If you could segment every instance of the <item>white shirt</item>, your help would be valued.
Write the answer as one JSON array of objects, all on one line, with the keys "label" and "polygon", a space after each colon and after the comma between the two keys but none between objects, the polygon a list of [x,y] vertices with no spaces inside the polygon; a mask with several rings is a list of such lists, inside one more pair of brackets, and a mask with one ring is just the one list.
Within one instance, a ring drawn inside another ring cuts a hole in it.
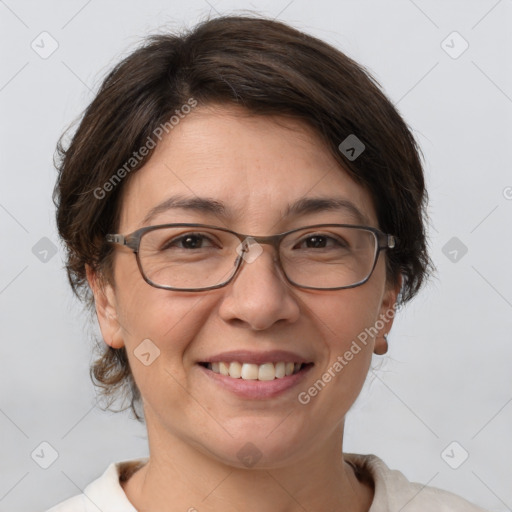
[{"label": "white shirt", "polygon": [[[427,487],[419,483],[409,482],[400,471],[389,469],[385,463],[378,457],[374,455],[362,455],[345,453],[343,458],[357,470],[370,475],[374,482],[374,499],[368,512],[486,512],[485,510],[452,493],[433,487]],[[138,512],[128,499],[119,481],[122,467],[128,464],[139,466],[147,462],[146,458],[129,461],[123,461],[111,464],[101,476],[86,487],[83,494],[77,495],[51,508],[47,512],[107,512]]]}]

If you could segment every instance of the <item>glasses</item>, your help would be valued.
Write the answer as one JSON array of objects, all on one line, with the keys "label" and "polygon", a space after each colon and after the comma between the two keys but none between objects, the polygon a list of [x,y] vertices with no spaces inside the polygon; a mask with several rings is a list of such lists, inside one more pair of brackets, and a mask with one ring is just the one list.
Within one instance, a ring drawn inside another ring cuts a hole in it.
[{"label": "glasses", "polygon": [[303,227],[272,236],[253,236],[237,233],[228,229],[204,224],[186,223],[149,226],[139,229],[128,235],[114,234],[105,235],[107,242],[129,247],[134,252],[141,275],[148,284],[162,289],[194,292],[220,288],[232,281],[244,262],[251,263],[262,253],[261,243],[273,246],[277,254],[276,261],[287,281],[293,285],[301,288],[321,290],[336,290],[355,287],[363,284],[370,278],[382,250],[393,249],[397,242],[396,238],[372,227],[341,224],[320,224]]}]

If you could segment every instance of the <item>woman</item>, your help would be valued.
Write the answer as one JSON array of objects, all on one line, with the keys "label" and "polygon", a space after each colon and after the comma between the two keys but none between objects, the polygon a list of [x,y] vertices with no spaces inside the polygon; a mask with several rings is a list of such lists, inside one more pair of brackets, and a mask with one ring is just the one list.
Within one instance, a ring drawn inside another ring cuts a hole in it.
[{"label": "woman", "polygon": [[52,512],[96,510],[108,511],[327,510],[366,511],[483,510],[452,494],[410,482],[374,455],[343,454],[344,418],[363,386],[373,353],[384,354],[396,307],[414,298],[430,269],[424,229],[426,196],[423,172],[415,140],[403,120],[369,74],[342,53],[320,41],[272,20],[241,17],[224,17],[205,22],[184,36],[155,36],[116,67],[105,80],[66,150],[61,147],[56,195],[58,227],[68,251],[68,271],[73,289],[94,304],[106,349],[91,370],[96,381],[109,397],[125,396],[138,417],[144,417],[148,432],[150,458],[114,463],[81,494],[53,507]]}]

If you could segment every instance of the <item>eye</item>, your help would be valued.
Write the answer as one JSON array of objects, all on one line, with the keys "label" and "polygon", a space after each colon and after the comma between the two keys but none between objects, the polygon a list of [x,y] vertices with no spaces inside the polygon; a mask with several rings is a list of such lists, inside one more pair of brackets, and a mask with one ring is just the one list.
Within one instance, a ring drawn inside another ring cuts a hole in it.
[{"label": "eye", "polygon": [[187,233],[182,235],[168,240],[163,243],[160,250],[167,250],[172,248],[192,250],[193,249],[201,249],[207,247],[213,247],[215,246],[210,238],[203,234],[197,233]]},{"label": "eye", "polygon": [[344,240],[339,238],[335,238],[331,236],[324,234],[310,234],[305,237],[297,243],[296,248],[303,249],[321,249],[336,248],[336,249],[348,247],[348,243]]}]

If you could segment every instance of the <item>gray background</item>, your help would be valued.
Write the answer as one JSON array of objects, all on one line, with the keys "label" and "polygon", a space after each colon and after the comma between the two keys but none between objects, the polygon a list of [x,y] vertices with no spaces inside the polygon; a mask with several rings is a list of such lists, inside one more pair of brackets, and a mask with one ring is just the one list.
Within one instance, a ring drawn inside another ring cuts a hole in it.
[{"label": "gray background", "polygon": [[[0,369],[0,510],[14,512],[44,509],[80,491],[113,461],[146,455],[145,429],[127,415],[101,412],[88,376],[94,328],[68,288],[55,227],[51,194],[56,174],[51,162],[57,138],[90,101],[107,70],[150,32],[191,26],[207,15],[249,9],[276,17],[333,44],[371,70],[414,131],[425,154],[430,195],[431,251],[439,272],[419,297],[400,313],[391,333],[389,355],[375,360],[376,367],[348,418],[344,451],[378,454],[390,467],[400,469],[409,479],[447,489],[494,511],[512,511],[511,459],[512,393],[512,270],[512,183],[510,138],[512,134],[511,0],[451,1],[320,1],[290,0],[238,2],[219,0],[121,2],[92,0],[44,1],[0,0],[1,65],[0,70],[1,167],[0,216],[2,239],[0,285],[1,338]],[[59,456],[47,470],[39,466],[49,463],[52,451],[41,442],[48,442]],[[45,31],[60,45],[47,59],[39,56],[54,44]],[[466,450],[470,457],[455,470],[462,460]]]}]

